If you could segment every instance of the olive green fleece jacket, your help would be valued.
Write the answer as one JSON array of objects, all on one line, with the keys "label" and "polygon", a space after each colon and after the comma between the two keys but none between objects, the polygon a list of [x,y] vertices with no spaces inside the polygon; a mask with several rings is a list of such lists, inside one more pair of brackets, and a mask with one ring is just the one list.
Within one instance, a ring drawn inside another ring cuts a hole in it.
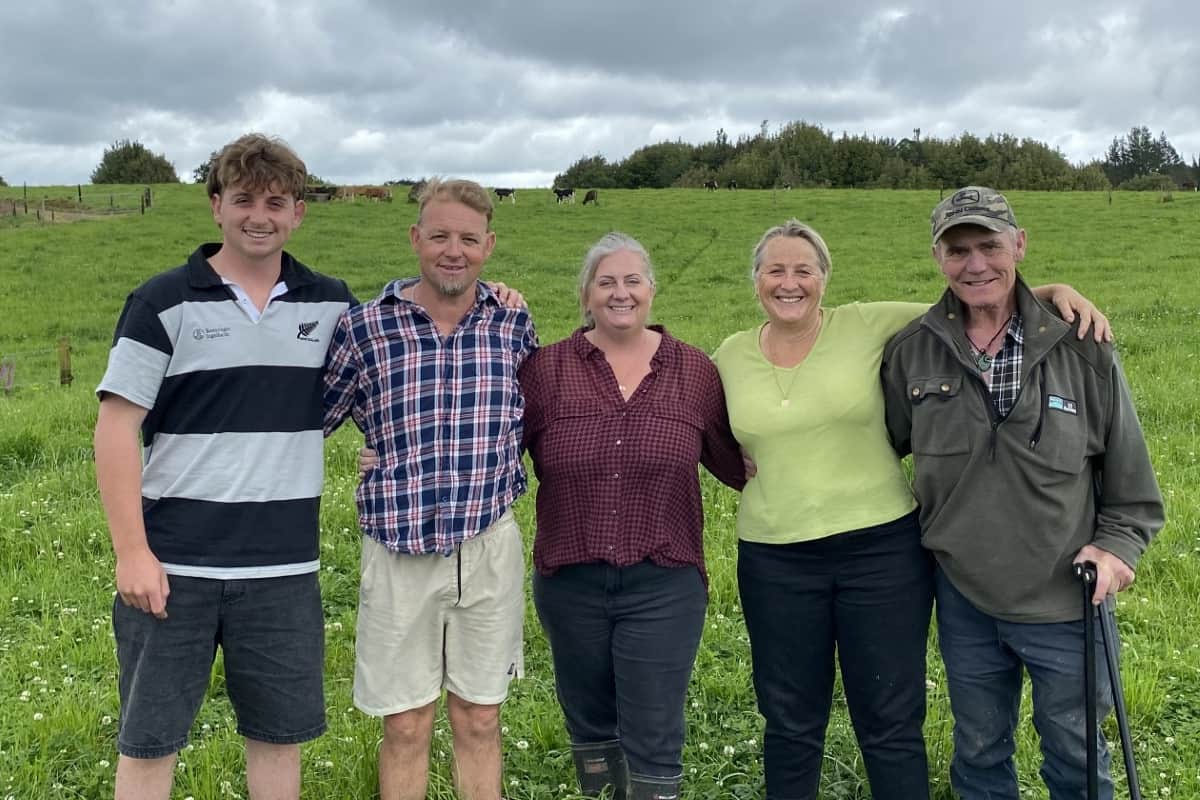
[{"label": "olive green fleece jacket", "polygon": [[1076,330],[1040,303],[1018,276],[1016,291],[1025,336],[1020,389],[1011,413],[999,420],[987,386],[975,366],[963,328],[962,304],[949,289],[928,312],[891,339],[881,362],[889,434],[899,455],[914,454],[914,490],[921,507],[922,542],[957,589],[984,613],[1012,622],[1037,623],[1081,620],[1083,604],[1071,563],[1081,548],[1090,543],[1113,554],[1132,567],[1165,520],[1161,495],[1126,381],[1111,345],[1076,338]]}]

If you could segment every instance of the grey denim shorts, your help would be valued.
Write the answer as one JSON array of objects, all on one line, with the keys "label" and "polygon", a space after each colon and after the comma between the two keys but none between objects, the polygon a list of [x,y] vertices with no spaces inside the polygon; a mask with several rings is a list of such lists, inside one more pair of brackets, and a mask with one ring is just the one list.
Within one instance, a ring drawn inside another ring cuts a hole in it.
[{"label": "grey denim shorts", "polygon": [[113,624],[119,667],[120,721],[117,746],[120,753],[133,758],[159,758],[182,750],[209,686],[217,646],[223,650],[224,688],[236,714],[239,733],[246,738],[276,744],[292,744],[316,738],[326,729],[323,687],[324,629],[318,577],[316,572],[294,576],[231,580],[170,576],[166,619],[159,619],[114,599]]}]

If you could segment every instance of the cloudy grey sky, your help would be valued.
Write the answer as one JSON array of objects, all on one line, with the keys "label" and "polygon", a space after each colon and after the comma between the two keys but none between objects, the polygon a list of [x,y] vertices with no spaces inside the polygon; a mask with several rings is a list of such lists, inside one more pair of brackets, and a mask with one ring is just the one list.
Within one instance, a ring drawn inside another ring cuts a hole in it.
[{"label": "cloudy grey sky", "polygon": [[1111,140],[1138,124],[1166,134],[1186,161],[1200,154],[1200,4],[1194,0],[1008,0],[1002,4],[937,0],[746,0],[709,4],[701,0],[498,0],[288,0],[35,0],[0,0],[0,172],[10,183],[67,184],[87,181],[108,143],[133,138],[171,160],[185,181],[210,152],[249,129],[280,135],[297,148],[312,172],[336,182],[365,183],[435,174],[471,177],[491,185],[542,186],[581,156],[598,154],[617,161],[644,144],[665,140],[706,141],[722,126],[732,137],[800,119],[834,131],[903,138],[919,126],[924,137],[1003,132],[1047,142],[1076,163],[1101,157]]}]

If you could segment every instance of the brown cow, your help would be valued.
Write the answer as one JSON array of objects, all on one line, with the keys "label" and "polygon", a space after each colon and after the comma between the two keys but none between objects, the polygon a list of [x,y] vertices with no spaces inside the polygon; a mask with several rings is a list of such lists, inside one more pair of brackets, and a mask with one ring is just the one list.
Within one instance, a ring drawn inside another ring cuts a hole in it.
[{"label": "brown cow", "polygon": [[353,200],[359,197],[364,197],[378,201],[382,200],[391,202],[392,196],[391,190],[387,187],[363,185],[354,185],[350,186],[339,186],[334,194],[337,199],[349,200]]},{"label": "brown cow", "polygon": [[585,206],[590,203],[598,206],[598,191],[595,189],[591,189],[586,192],[583,202]]}]

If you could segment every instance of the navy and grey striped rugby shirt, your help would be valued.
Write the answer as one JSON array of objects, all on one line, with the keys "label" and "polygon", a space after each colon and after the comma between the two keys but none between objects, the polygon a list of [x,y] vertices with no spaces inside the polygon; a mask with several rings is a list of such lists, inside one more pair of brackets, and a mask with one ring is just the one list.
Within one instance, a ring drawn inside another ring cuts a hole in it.
[{"label": "navy and grey striped rugby shirt", "polygon": [[218,578],[250,578],[307,573],[318,569],[318,512],[323,480],[322,369],[338,315],[356,302],[345,283],[313,272],[284,252],[280,279],[287,291],[270,302],[256,322],[250,318],[207,261],[221,246],[207,243],[196,250],[185,265],[155,276],[130,294],[118,322],[108,366],[96,393],[113,393],[149,410],[142,428],[144,459],[142,497],[148,543],[168,574]]}]

